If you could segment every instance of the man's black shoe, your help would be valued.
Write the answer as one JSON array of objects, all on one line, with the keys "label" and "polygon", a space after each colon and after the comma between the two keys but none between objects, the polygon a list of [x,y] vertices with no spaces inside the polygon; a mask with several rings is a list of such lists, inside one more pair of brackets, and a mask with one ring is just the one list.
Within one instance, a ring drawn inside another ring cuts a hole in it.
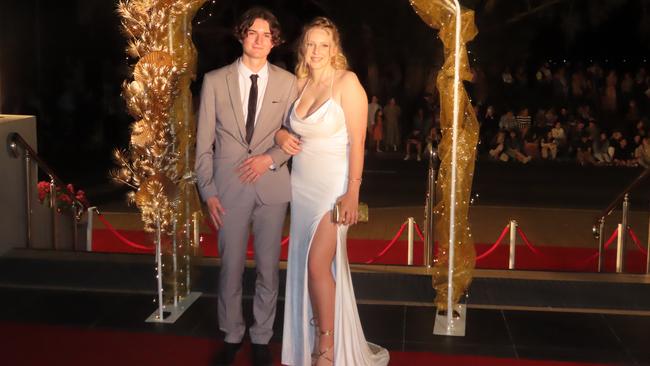
[{"label": "man's black shoe", "polygon": [[225,342],[222,348],[216,356],[213,365],[216,366],[229,366],[234,362],[237,351],[241,348],[242,343],[231,343]]},{"label": "man's black shoe", "polygon": [[270,350],[268,345],[264,344],[252,344],[252,361],[253,366],[272,366],[272,359]]}]

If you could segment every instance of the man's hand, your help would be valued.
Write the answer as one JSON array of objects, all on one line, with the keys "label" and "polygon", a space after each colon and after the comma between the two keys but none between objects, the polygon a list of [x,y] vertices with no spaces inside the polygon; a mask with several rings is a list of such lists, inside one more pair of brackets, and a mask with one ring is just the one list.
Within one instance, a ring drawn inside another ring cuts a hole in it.
[{"label": "man's hand", "polygon": [[213,196],[208,198],[206,202],[210,216],[212,222],[216,228],[216,229],[220,229],[222,227],[223,223],[222,215],[224,215],[225,211],[220,201],[217,196]]},{"label": "man's hand", "polygon": [[274,163],[270,155],[263,154],[250,157],[241,164],[238,169],[240,175],[239,178],[242,183],[253,183],[258,180],[261,176],[269,170],[269,167]]}]

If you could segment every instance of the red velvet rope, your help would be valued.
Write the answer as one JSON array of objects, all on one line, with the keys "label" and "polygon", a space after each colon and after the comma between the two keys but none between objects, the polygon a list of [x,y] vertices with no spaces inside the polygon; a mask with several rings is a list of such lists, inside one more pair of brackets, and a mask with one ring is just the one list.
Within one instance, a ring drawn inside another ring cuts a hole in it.
[{"label": "red velvet rope", "polygon": [[[607,250],[617,237],[618,231],[616,228],[610,237],[604,245],[604,250]],[[583,263],[583,265],[597,258],[599,253],[597,251],[581,263]]]},{"label": "red velvet rope", "polygon": [[527,246],[534,254],[539,256],[539,255],[543,254],[537,249],[536,249],[528,239],[521,228],[518,225],[517,227],[517,231],[521,237],[524,242]]},{"label": "red velvet rope", "polygon": [[631,238],[634,243],[641,252],[642,254],[647,256],[648,254],[646,250],[640,245],[638,237],[636,235],[630,227],[628,230],[628,231]]},{"label": "red velvet rope", "polygon": [[414,225],[417,233],[420,239],[420,240],[425,241],[423,233],[421,229],[417,223],[416,221]]},{"label": "red velvet rope", "polygon": [[137,249],[149,251],[153,250],[155,246],[146,246],[135,243],[129,240],[117,231],[105,218],[102,214],[97,214],[98,217],[110,232],[114,234],[120,241],[127,245]]},{"label": "red velvet rope", "polygon": [[384,247],[380,253],[373,258],[365,262],[367,264],[371,264],[381,257],[386,254],[386,253],[397,241],[402,234],[406,227],[407,223],[405,222],[404,222],[392,240]]},{"label": "red velvet rope", "polygon": [[509,230],[510,225],[509,224],[504,227],[504,228],[498,239],[496,241],[489,249],[480,255],[476,257],[476,260],[482,260],[493,252],[505,237]]}]

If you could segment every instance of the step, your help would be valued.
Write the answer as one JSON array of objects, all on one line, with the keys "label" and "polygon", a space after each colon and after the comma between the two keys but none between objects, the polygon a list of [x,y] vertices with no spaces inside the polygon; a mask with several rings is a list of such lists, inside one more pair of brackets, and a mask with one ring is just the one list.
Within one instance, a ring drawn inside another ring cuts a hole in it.
[{"label": "step", "polygon": [[[606,313],[625,313],[643,315],[650,315],[650,275],[599,273],[571,273],[530,271],[476,270],[467,301],[469,307],[492,309],[517,309]],[[124,293],[154,294],[156,290],[153,255],[91,253],[14,249],[0,257],[0,286],[12,288],[34,288]],[[406,304],[431,306],[436,293],[431,286],[430,270],[420,267],[381,265],[352,265],[352,278],[359,303]],[[198,258],[194,268],[193,290],[202,292],[208,296],[216,296],[218,280],[219,260],[214,258]],[[252,297],[255,278],[254,262],[248,261],[244,276],[244,297]],[[286,262],[281,262],[280,267],[280,297],[284,296],[284,285]]]}]

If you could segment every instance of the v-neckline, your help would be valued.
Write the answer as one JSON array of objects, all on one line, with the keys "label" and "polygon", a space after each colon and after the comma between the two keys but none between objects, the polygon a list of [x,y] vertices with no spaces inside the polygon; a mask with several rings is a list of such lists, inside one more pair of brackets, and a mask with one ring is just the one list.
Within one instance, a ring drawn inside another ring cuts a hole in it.
[{"label": "v-neckline", "polygon": [[297,107],[301,100],[302,96],[300,96],[300,98],[296,101],[294,110],[296,117],[303,121],[308,119],[320,111],[321,108],[327,104],[333,99],[330,97],[326,100],[317,108],[313,111],[304,117],[300,117],[297,112]]}]

